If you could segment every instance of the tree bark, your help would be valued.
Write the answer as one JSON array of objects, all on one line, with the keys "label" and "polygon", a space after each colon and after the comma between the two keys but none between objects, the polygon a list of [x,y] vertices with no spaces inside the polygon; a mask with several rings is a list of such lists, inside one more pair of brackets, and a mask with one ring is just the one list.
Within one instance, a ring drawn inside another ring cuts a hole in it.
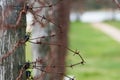
[{"label": "tree bark", "polygon": [[[51,43],[52,43],[56,42],[61,44],[61,46],[52,45],[51,48],[51,52],[52,60],[51,58],[52,64],[53,65],[57,65],[57,66],[61,65],[65,65],[65,62],[67,50],[65,47],[67,47],[68,43],[68,39],[67,35],[69,26],[69,21],[70,5],[70,0],[62,0],[64,1],[57,0],[57,1],[61,1],[57,4],[59,5],[56,5],[56,9],[54,13],[55,17],[55,23],[59,26],[55,26],[53,32],[55,29],[55,33],[57,34],[56,36],[58,37],[54,38],[51,38]],[[57,68],[53,68],[54,73],[51,74],[50,80],[63,80],[63,78],[65,74],[65,67],[55,67]],[[53,3],[56,3],[56,0],[54,0],[53,1]]]},{"label": "tree bark", "polygon": [[[21,22],[19,25],[19,28],[14,29],[10,28],[8,28],[8,25],[15,25],[16,22],[20,11],[22,7],[20,6],[23,6],[23,2],[20,2],[16,0],[0,0],[0,10],[1,8],[0,13],[0,58],[4,55],[9,51],[11,51],[16,42],[24,37],[25,33],[25,17],[26,16],[22,17]],[[20,65],[23,65],[25,62],[25,46],[23,45],[19,47],[18,47],[13,54],[8,57],[1,62],[0,63],[0,80],[16,80],[17,75],[18,76],[20,68]],[[15,7],[9,8],[9,5],[17,6]],[[24,77],[23,79],[25,80]]]}]

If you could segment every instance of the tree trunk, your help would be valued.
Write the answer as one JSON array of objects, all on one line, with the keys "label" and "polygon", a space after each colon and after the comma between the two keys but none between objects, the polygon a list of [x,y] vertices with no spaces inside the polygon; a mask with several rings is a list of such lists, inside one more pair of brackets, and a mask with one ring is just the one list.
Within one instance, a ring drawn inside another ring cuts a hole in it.
[{"label": "tree trunk", "polygon": [[[70,4],[70,0],[62,0],[64,1],[57,0],[57,1],[61,1],[57,4],[59,5],[56,5],[56,11],[54,12],[55,18],[55,23],[59,26],[55,26],[53,32],[55,29],[55,31],[57,35],[56,36],[58,37],[54,38],[51,38],[51,43],[52,43],[56,42],[61,44],[63,46],[58,46],[54,45],[54,47],[52,44],[51,49],[51,51],[52,55],[51,53],[52,59],[51,58],[52,62],[52,65],[58,65],[56,66],[65,65],[66,54],[67,52],[66,48],[64,46],[68,47],[67,46],[68,39],[67,37],[69,22],[69,18]],[[63,80],[63,78],[65,74],[65,67],[55,67],[57,68],[53,68],[54,73],[52,74],[51,75],[50,80]],[[56,0],[54,0],[53,1],[53,3],[56,3]]]},{"label": "tree trunk", "polygon": [[[8,25],[15,25],[20,11],[22,7],[19,6],[23,6],[23,2],[19,2],[16,0],[0,0],[0,58],[8,52],[12,50],[16,42],[20,40],[20,39],[24,37],[25,33],[25,15],[22,19],[20,25],[19,23],[19,28],[14,29],[10,28],[8,28]],[[19,47],[11,54],[13,55],[11,55],[6,58],[1,62],[0,63],[0,80],[16,80],[17,75],[18,76],[20,68],[20,65],[23,65],[25,62],[25,46],[23,45]],[[10,8],[6,6],[10,6],[8,5],[13,5],[18,7],[13,7],[10,11]]]}]

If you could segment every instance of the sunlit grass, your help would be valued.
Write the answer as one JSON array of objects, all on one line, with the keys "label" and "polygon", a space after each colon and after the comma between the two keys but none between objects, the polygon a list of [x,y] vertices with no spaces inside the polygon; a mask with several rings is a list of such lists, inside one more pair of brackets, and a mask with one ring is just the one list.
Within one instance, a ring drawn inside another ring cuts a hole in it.
[{"label": "sunlit grass", "polygon": [[[120,71],[120,52],[120,44],[116,42],[112,39],[103,33],[98,30],[93,29],[90,24],[86,24],[79,22],[73,22],[75,23],[71,23],[71,25],[69,33],[69,47],[73,49],[77,49],[80,50],[81,54],[84,58],[86,62],[85,65],[80,65],[73,68],[74,69],[68,68],[67,70],[67,74],[69,75],[73,75],[75,76],[77,80],[116,80],[120,79],[119,73]],[[81,60],[78,57],[74,56],[73,56],[70,52],[68,53],[67,64],[71,64]]]},{"label": "sunlit grass", "polygon": [[26,45],[26,61],[32,61],[32,52],[30,43],[27,42]]}]

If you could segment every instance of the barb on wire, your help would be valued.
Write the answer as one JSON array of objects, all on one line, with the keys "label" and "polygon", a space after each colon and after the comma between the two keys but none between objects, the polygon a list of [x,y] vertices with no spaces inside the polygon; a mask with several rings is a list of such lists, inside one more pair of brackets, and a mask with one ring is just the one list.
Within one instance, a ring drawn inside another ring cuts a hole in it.
[{"label": "barb on wire", "polygon": [[[49,66],[48,65],[45,69],[35,68],[36,69],[41,71],[43,75],[50,73],[61,75],[66,77],[70,79],[70,80],[74,80],[74,78],[72,78],[66,75],[62,72],[58,72],[52,71],[53,70],[49,69]],[[34,80],[42,80],[43,76],[36,76],[38,77],[34,77]]]},{"label": "barb on wire", "polygon": [[17,80],[21,80],[23,74],[26,70],[27,69],[31,66],[30,65],[28,62],[24,64],[21,68],[19,72],[19,74],[16,79]]},{"label": "barb on wire", "polygon": [[0,62],[3,62],[4,58],[5,59],[14,53],[16,49],[20,46],[21,46],[26,43],[29,39],[28,37],[23,38],[25,39],[21,39],[17,42],[16,42],[11,51],[9,51],[2,56],[2,58],[0,58]]},{"label": "barb on wire", "polygon": [[41,44],[52,45],[61,46],[74,53],[74,55],[78,55],[81,59],[82,60],[80,64],[84,64],[85,62],[85,61],[82,56],[81,56],[79,51],[75,51],[65,46],[61,43],[56,43],[58,42],[54,43],[45,42],[39,41],[41,42],[34,42],[29,40],[28,42],[35,44]]},{"label": "barb on wire", "polygon": [[35,65],[38,64],[43,64],[48,61],[44,60],[45,59],[37,59],[36,61],[32,62],[26,62],[28,63],[33,66],[31,67],[32,69],[35,68],[40,68],[50,66],[48,67],[52,69],[53,68],[64,67],[73,68],[73,67],[83,63],[79,62],[74,64],[68,65]]},{"label": "barb on wire", "polygon": [[41,21],[44,19],[45,20],[53,24],[58,27],[59,31],[62,33],[63,32],[62,29],[62,25],[60,25],[54,22],[53,19],[48,18],[43,15],[43,16],[36,14],[33,12],[32,13],[35,17],[36,19],[36,16],[42,18]]},{"label": "barb on wire", "polygon": [[57,36],[54,34],[52,34],[48,36],[43,36],[34,38],[28,39],[31,40],[40,39],[41,38],[52,37]]},{"label": "barb on wire", "polygon": [[[81,62],[77,63],[69,65],[53,65],[49,66],[51,69],[58,68],[62,67],[73,68],[73,67],[81,64]],[[47,65],[40,65],[36,66],[36,64],[36,63],[40,63],[39,62],[35,62],[35,64],[31,64],[33,65],[33,68],[36,68],[47,67]]]},{"label": "barb on wire", "polygon": [[20,46],[21,46],[21,42],[22,44],[21,40],[16,43],[11,51],[9,51],[4,55],[3,56],[0,60],[0,62],[3,62],[4,58],[5,59],[15,52],[16,49]]},{"label": "barb on wire", "polygon": [[[33,5],[35,2],[31,4],[32,6],[28,5],[27,1],[26,3],[25,1],[24,6],[19,6],[9,5],[9,7],[21,7],[22,8],[21,11],[20,11],[17,19],[15,25],[6,25],[5,29],[16,29],[20,23],[20,21],[22,17],[23,14],[26,14],[27,11],[31,11],[29,12],[33,11],[31,12],[35,14],[34,15],[36,15],[36,11],[37,13],[39,11],[40,13],[41,9],[48,7],[49,7],[49,8],[57,5],[64,0],[59,0],[59,1],[53,4],[51,4],[45,5],[44,2],[43,2],[39,0],[36,0],[40,3],[39,4],[43,5],[39,7],[32,7]],[[41,24],[43,26],[44,26],[42,22],[38,20],[36,16],[35,16],[34,16],[35,20]],[[47,19],[47,18],[43,18],[52,23],[53,23],[53,24],[58,26],[59,27],[61,27],[50,20]],[[32,10],[35,8],[40,8],[40,10],[34,11]],[[60,29],[62,28],[58,28]],[[39,17],[40,17],[41,16],[39,16]],[[42,15],[42,17],[43,17],[43,16]],[[38,16],[38,15],[37,15],[37,16]]]}]

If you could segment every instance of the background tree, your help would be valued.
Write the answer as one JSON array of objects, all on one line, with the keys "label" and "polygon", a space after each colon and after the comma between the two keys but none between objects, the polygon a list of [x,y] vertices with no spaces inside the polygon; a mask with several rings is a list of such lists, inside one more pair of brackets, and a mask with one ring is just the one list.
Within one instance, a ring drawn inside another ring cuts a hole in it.
[{"label": "background tree", "polygon": [[[56,42],[61,44],[62,45],[61,46],[52,45],[51,48],[51,56],[49,57],[52,63],[52,65],[59,65],[57,66],[61,65],[65,65],[66,54],[67,52],[66,48],[64,47],[65,46],[67,47],[68,45],[68,35],[67,37],[69,26],[69,20],[70,6],[70,2],[72,1],[68,0],[61,0],[63,1],[59,0],[53,0],[53,3],[56,3],[57,1],[61,1],[55,8],[54,15],[55,19],[55,23],[59,26],[54,26],[53,31],[55,31],[56,35],[56,37],[51,39],[51,43],[52,43]],[[63,76],[65,75],[65,67],[57,67],[53,69],[54,73],[51,74],[50,80],[63,80]],[[57,73],[61,73],[62,74],[57,74]],[[63,45],[64,45],[63,47],[62,44]]]}]

